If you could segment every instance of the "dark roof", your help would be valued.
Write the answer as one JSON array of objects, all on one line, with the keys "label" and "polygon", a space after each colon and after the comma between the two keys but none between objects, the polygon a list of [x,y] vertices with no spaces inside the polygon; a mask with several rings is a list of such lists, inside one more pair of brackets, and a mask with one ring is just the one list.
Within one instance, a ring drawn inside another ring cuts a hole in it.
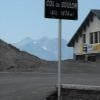
[{"label": "dark roof", "polygon": [[89,22],[93,20],[93,16],[97,16],[100,20],[100,10],[96,10],[94,9],[90,11],[88,15],[87,15],[85,19],[76,32],[73,36],[72,38],[67,45],[69,47],[73,47],[74,45],[75,40],[81,35],[83,30],[85,30],[87,25],[89,25]]}]

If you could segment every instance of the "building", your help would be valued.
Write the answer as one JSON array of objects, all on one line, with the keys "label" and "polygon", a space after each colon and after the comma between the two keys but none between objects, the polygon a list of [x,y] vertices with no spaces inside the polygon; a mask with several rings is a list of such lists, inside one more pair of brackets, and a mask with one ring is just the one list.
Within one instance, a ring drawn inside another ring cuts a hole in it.
[{"label": "building", "polygon": [[98,61],[99,60],[100,62],[100,10],[91,10],[85,19],[76,32],[70,41],[69,40],[68,47],[73,47],[74,59],[79,60],[85,60],[96,61],[94,60]]}]

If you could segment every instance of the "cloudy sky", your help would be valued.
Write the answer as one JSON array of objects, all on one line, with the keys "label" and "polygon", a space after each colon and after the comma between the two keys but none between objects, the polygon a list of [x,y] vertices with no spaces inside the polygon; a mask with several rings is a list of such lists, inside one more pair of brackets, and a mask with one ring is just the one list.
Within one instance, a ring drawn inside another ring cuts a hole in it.
[{"label": "cloudy sky", "polygon": [[[48,19],[44,18],[44,0],[0,0],[0,38],[4,40],[9,43],[14,43],[19,41],[27,37],[31,37],[33,39],[38,39],[44,37],[53,38],[57,38],[58,34],[58,20],[54,19]],[[78,19],[77,21],[65,20],[62,21],[62,29],[63,27],[62,34],[62,38],[66,39],[68,41],[72,36],[80,25],[88,13],[91,9],[100,9],[100,0],[78,0]]]}]

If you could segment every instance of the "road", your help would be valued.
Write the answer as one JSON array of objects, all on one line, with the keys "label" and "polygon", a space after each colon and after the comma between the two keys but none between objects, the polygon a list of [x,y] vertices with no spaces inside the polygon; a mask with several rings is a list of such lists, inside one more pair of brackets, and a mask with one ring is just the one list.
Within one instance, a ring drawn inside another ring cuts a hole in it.
[{"label": "road", "polygon": [[[57,81],[57,74],[53,73],[40,73],[24,72],[22,73],[0,73],[0,100],[45,100],[45,97],[57,88],[54,87],[56,87]],[[99,86],[100,84],[100,74],[91,74],[81,73],[75,74],[77,73],[73,74],[75,73],[71,74],[63,74],[62,77],[62,83],[65,84],[73,84],[90,85],[95,85]]]}]

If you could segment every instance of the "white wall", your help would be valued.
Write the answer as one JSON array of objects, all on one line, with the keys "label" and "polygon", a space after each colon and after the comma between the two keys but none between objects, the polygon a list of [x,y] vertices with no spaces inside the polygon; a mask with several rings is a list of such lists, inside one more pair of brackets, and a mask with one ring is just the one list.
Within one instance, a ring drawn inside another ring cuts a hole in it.
[{"label": "white wall", "polygon": [[[95,16],[94,15],[93,21],[89,23],[89,26],[87,26],[86,31],[83,31],[82,34],[86,34],[86,44],[89,44],[91,42],[89,41],[90,39],[89,35],[90,36],[89,34],[92,32],[100,31],[100,19],[99,19]],[[83,41],[81,36],[80,38],[79,36],[78,41],[79,42],[75,42],[74,49],[74,53],[77,55],[81,55],[85,53],[83,52],[82,51]]]},{"label": "white wall", "polygon": [[75,42],[74,49],[74,53],[78,55],[82,55],[82,49],[83,45],[82,41],[82,37],[79,37],[78,40],[78,42]]},{"label": "white wall", "polygon": [[100,31],[100,20],[96,17],[94,17],[93,22],[90,23],[89,27],[87,27],[86,32],[85,32],[82,34],[86,34],[86,43],[89,44],[90,42],[89,43],[90,37],[89,39],[89,34],[92,32]]}]

